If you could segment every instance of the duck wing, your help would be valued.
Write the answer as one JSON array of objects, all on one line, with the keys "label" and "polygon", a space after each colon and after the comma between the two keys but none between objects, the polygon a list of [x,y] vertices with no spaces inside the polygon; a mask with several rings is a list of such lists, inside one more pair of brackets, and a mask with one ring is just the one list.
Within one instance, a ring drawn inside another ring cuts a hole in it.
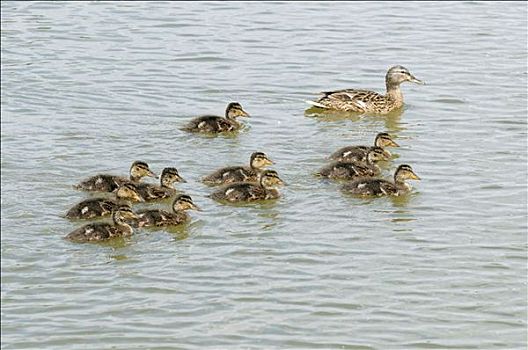
[{"label": "duck wing", "polygon": [[79,228],[73,231],[64,238],[74,242],[85,242],[102,241],[110,239],[118,236],[122,236],[126,233],[122,231],[117,227],[108,223],[92,223]]},{"label": "duck wing", "polygon": [[114,192],[121,184],[123,182],[129,181],[128,179],[120,176],[110,175],[104,174],[100,174],[91,177],[74,186],[75,189],[89,191],[110,192]]},{"label": "duck wing", "polygon": [[145,201],[159,199],[167,198],[173,195],[176,191],[174,189],[146,183],[142,183],[137,185],[136,186],[137,190],[140,195]]},{"label": "duck wing", "polygon": [[139,227],[161,226],[172,225],[177,225],[182,223],[186,220],[187,216],[184,212],[180,212],[172,213],[164,210],[157,209],[153,210],[144,210],[137,213],[139,218],[137,221]]},{"label": "duck wing", "polygon": [[66,217],[72,219],[88,219],[105,216],[111,214],[112,212],[119,204],[115,201],[110,199],[98,198],[84,200],[73,207],[67,212]]},{"label": "duck wing", "polygon": [[266,199],[266,190],[257,183],[246,182],[244,183],[236,183],[225,186],[211,195],[211,198],[218,200],[226,200],[231,202],[246,201],[250,201],[262,199]]},{"label": "duck wing", "polygon": [[388,195],[392,195],[398,192],[397,187],[392,183],[383,179],[363,178],[350,182],[352,183],[345,184],[342,188],[344,191],[360,195],[377,196]]},{"label": "duck wing", "polygon": [[385,101],[385,96],[372,91],[367,90],[348,89],[320,92],[324,95],[315,102],[317,106],[323,106],[323,108],[329,108],[363,113],[369,110],[371,105],[374,104]]},{"label": "duck wing", "polygon": [[186,131],[197,132],[215,132],[232,131],[238,129],[238,124],[225,118],[218,116],[207,115],[207,116],[198,117],[192,120],[188,125],[182,129]]},{"label": "duck wing", "polygon": [[342,161],[355,161],[357,162],[362,161],[366,161],[366,156],[368,152],[369,148],[368,146],[347,146],[339,149],[330,155],[330,159]]},{"label": "duck wing", "polygon": [[253,170],[248,167],[240,166],[233,166],[231,167],[227,167],[220,169],[205,177],[201,180],[204,182],[211,185],[225,184],[239,182],[249,182],[257,180],[257,174]]}]

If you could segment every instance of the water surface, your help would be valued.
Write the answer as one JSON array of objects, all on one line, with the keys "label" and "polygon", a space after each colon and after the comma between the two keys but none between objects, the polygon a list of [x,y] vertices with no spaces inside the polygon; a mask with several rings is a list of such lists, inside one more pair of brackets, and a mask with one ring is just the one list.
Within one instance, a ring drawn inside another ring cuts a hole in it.
[{"label": "water surface", "polygon": [[[255,2],[146,3],[90,2],[2,2],[1,182],[2,274],[2,349],[311,349],[522,349],[526,347],[527,78],[527,10],[524,2],[379,3]],[[130,239],[109,244],[73,244],[61,238],[80,224],[61,218],[68,208],[89,195],[72,189],[72,185],[98,171],[125,175],[133,160],[146,160],[155,172],[174,165],[189,182],[178,186],[205,210],[193,213],[190,225],[167,231],[141,231]],[[371,144],[376,132],[390,132],[402,147],[392,150],[396,158],[383,169],[387,177],[399,163],[410,163],[423,181],[413,183],[415,190],[403,198],[362,200],[342,194],[338,185],[312,176],[336,148],[351,144]],[[355,87],[383,91],[385,70],[396,63],[405,66],[428,85],[403,85],[406,105],[401,113],[387,117],[305,116],[306,101],[322,90]],[[287,183],[280,201],[248,206],[223,206],[205,197],[212,191],[198,180],[220,166],[246,163],[252,151],[264,151],[277,163],[274,167]],[[239,101],[252,116],[244,130],[234,137],[200,137],[178,130],[192,116],[208,113],[222,114],[229,101]]]}]

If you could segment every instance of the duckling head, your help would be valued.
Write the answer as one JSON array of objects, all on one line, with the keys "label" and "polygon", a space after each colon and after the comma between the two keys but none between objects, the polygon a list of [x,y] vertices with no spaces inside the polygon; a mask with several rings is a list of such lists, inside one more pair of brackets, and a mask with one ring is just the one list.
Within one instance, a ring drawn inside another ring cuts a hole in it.
[{"label": "duckling head", "polygon": [[147,163],[142,161],[134,161],[130,169],[130,175],[132,180],[136,181],[146,176],[157,178],[156,174],[151,171]]},{"label": "duckling head", "polygon": [[403,165],[398,166],[394,176],[395,182],[403,182],[408,179],[413,180],[421,180],[419,176],[415,174],[415,173],[411,167],[412,166],[405,164],[401,164]]},{"label": "duckling head", "polygon": [[138,192],[137,188],[134,184],[130,183],[125,183],[119,187],[116,193],[116,195],[118,199],[122,199],[129,200],[133,202],[143,202],[144,200]]},{"label": "duckling head", "polygon": [[367,155],[367,159],[368,163],[375,163],[379,161],[384,161],[389,160],[391,156],[389,152],[380,147],[373,147],[368,151]]},{"label": "duckling head", "polygon": [[263,187],[268,188],[272,188],[280,185],[284,185],[284,184],[283,180],[279,177],[277,172],[274,170],[266,170],[261,174],[260,178],[260,182]]},{"label": "duckling head", "polygon": [[121,225],[127,224],[128,221],[138,220],[138,216],[134,213],[129,205],[121,205],[115,210],[114,211],[112,215],[113,219],[113,220],[116,224]]},{"label": "duckling head", "polygon": [[250,117],[250,116],[242,107],[239,102],[233,102],[229,103],[226,109],[226,115],[225,115],[227,119],[234,119],[238,117]]},{"label": "duckling head", "polygon": [[183,194],[178,196],[174,199],[173,204],[172,206],[174,211],[194,210],[201,211],[201,209],[196,205],[194,203],[192,199],[189,195],[188,195]]},{"label": "duckling head", "polygon": [[160,181],[162,186],[167,187],[171,187],[173,183],[178,182],[186,183],[186,180],[182,178],[179,174],[177,169],[173,167],[166,167],[168,168],[164,168],[160,176]]},{"label": "duckling head", "polygon": [[408,69],[402,66],[398,65],[390,68],[386,75],[386,82],[387,88],[395,86],[399,86],[402,83],[406,81],[412,82],[418,84],[425,84],[424,82],[418,79],[411,74]]},{"label": "duckling head", "polygon": [[378,133],[375,139],[375,146],[384,148],[385,147],[399,147],[399,145],[393,140],[391,136],[387,133],[381,132],[383,133]]},{"label": "duckling head", "polygon": [[261,169],[274,164],[274,163],[265,153],[261,152],[255,152],[251,155],[250,160],[250,166],[255,169]]}]

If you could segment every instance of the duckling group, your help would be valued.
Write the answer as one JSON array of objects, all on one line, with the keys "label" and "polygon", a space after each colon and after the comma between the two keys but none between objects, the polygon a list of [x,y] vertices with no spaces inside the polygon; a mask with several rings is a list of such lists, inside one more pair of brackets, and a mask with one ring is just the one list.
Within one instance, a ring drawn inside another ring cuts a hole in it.
[{"label": "duckling group", "polygon": [[[200,210],[189,195],[179,193],[174,187],[175,183],[186,182],[175,167],[166,167],[159,176],[159,185],[142,182],[145,177],[158,178],[144,161],[134,161],[129,170],[129,177],[106,174],[99,174],[88,178],[75,185],[74,189],[107,194],[82,201],[71,208],[65,215],[69,219],[90,220],[112,215],[112,222],[93,222],[80,227],[68,234],[65,238],[75,242],[95,242],[133,235],[133,228],[174,226],[190,221],[186,210]],[[389,134],[383,132],[376,135],[373,146],[353,145],[340,148],[328,157],[331,162],[319,170],[315,175],[333,180],[347,181],[341,188],[343,192],[361,196],[398,196],[409,192],[412,187],[404,181],[420,179],[408,164],[398,165],[392,182],[379,177],[381,171],[376,162],[390,160],[392,155],[386,147],[400,147]],[[275,164],[264,152],[255,152],[250,156],[249,164],[221,168],[203,177],[202,182],[209,186],[220,186],[208,196],[219,202],[229,203],[276,199],[281,196],[277,187],[285,184],[276,171],[264,168]],[[389,68],[385,78],[386,86],[385,96],[372,91],[351,89],[323,92],[323,96],[316,101],[306,101],[318,108],[359,113],[385,114],[404,105],[400,84],[406,81],[423,84],[401,65]],[[193,133],[221,134],[235,132],[244,126],[236,118],[250,116],[237,101],[227,105],[224,117],[209,115],[193,118],[182,130]],[[153,209],[132,210],[133,203],[154,201],[173,197],[171,210]]]}]

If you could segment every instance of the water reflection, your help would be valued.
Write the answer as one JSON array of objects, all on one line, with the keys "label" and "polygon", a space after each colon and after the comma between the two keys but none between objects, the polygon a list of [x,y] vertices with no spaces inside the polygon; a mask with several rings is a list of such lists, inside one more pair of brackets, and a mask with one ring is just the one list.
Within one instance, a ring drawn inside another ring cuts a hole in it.
[{"label": "water reflection", "polygon": [[401,121],[401,118],[404,112],[404,108],[397,109],[383,115],[369,114],[364,114],[353,112],[338,111],[332,110],[327,110],[316,107],[311,107],[305,110],[305,117],[313,118],[320,122],[343,122],[341,121],[363,122],[372,124],[372,132],[379,132],[378,129],[385,127],[385,132],[394,133],[401,132],[407,129]]}]

